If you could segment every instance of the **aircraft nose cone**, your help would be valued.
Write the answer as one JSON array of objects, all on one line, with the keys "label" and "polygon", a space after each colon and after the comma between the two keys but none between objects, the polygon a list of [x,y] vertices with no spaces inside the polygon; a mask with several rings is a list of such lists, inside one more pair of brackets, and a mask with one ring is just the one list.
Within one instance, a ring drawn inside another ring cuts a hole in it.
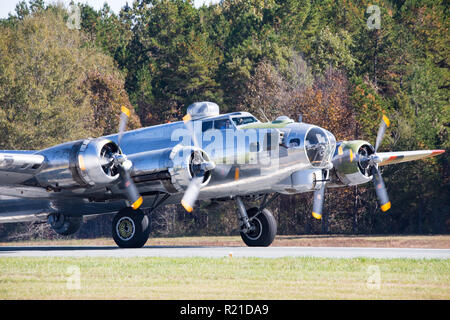
[{"label": "aircraft nose cone", "polygon": [[313,167],[319,167],[326,168],[332,166],[331,161],[336,144],[334,135],[324,129],[317,127],[312,127],[308,132],[305,138],[305,148],[307,155],[308,159]]}]

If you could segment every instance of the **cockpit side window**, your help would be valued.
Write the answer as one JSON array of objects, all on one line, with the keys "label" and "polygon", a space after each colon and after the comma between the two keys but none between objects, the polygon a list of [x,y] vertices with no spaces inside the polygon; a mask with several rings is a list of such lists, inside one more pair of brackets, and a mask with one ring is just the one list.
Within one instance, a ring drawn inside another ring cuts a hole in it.
[{"label": "cockpit side window", "polygon": [[213,121],[205,121],[207,122],[203,122],[202,125],[202,132],[207,132],[205,131],[209,130],[213,128]]},{"label": "cockpit side window", "polygon": [[233,117],[232,119],[236,126],[244,125],[247,124],[257,122],[257,121],[254,117],[250,116],[243,116],[239,117]]},{"label": "cockpit side window", "polygon": [[233,127],[230,120],[227,118],[223,119],[215,120],[214,123],[214,129],[222,130],[226,129],[230,129],[233,128]]}]

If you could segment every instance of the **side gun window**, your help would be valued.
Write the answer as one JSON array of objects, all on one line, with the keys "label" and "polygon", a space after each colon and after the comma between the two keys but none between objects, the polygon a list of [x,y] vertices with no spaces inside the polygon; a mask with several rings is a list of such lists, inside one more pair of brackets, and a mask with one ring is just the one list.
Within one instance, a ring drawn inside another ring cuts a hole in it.
[{"label": "side gun window", "polygon": [[292,148],[296,148],[300,146],[300,139],[298,138],[294,138],[290,140],[289,143],[289,147]]},{"label": "side gun window", "polygon": [[213,121],[206,121],[208,122],[203,122],[202,125],[202,132],[204,132],[213,128]]}]

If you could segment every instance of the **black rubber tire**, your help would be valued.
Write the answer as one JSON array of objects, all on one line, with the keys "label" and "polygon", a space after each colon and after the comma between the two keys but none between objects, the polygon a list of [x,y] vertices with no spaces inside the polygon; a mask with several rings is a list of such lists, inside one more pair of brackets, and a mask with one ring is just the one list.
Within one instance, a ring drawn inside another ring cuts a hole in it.
[{"label": "black rubber tire", "polygon": [[257,228],[253,231],[248,233],[241,232],[241,236],[244,242],[247,246],[254,247],[266,247],[271,245],[275,238],[277,231],[277,224],[275,219],[272,214],[268,209],[263,209],[258,215],[258,208],[254,207],[247,210],[247,213],[250,220],[250,224],[255,226]]},{"label": "black rubber tire", "polygon": [[[134,210],[128,207],[121,210],[115,216],[112,223],[112,236],[117,245],[121,248],[140,248],[144,246],[148,239],[150,232],[150,225],[148,216],[141,210]],[[122,231],[126,234],[121,234],[119,230],[122,226]],[[131,231],[128,230],[129,227]]]},{"label": "black rubber tire", "polygon": [[59,215],[54,217],[58,219],[52,223],[50,223],[51,228],[57,233],[64,236],[68,236],[73,234],[77,232],[80,228],[83,223],[83,218],[78,216],[73,216]]}]

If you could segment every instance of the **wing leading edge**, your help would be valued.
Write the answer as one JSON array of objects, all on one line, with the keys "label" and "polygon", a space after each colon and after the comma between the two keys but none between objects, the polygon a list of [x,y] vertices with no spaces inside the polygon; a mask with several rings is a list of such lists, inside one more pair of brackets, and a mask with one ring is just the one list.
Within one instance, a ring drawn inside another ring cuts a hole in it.
[{"label": "wing leading edge", "polygon": [[11,185],[20,184],[34,176],[39,170],[45,162],[45,157],[41,155],[34,154],[23,151],[11,152],[13,151],[0,151],[0,185]]},{"label": "wing leading edge", "polygon": [[4,170],[17,168],[26,169],[33,167],[40,166],[45,160],[44,156],[19,152],[18,153],[10,152],[0,152],[0,169]]}]

